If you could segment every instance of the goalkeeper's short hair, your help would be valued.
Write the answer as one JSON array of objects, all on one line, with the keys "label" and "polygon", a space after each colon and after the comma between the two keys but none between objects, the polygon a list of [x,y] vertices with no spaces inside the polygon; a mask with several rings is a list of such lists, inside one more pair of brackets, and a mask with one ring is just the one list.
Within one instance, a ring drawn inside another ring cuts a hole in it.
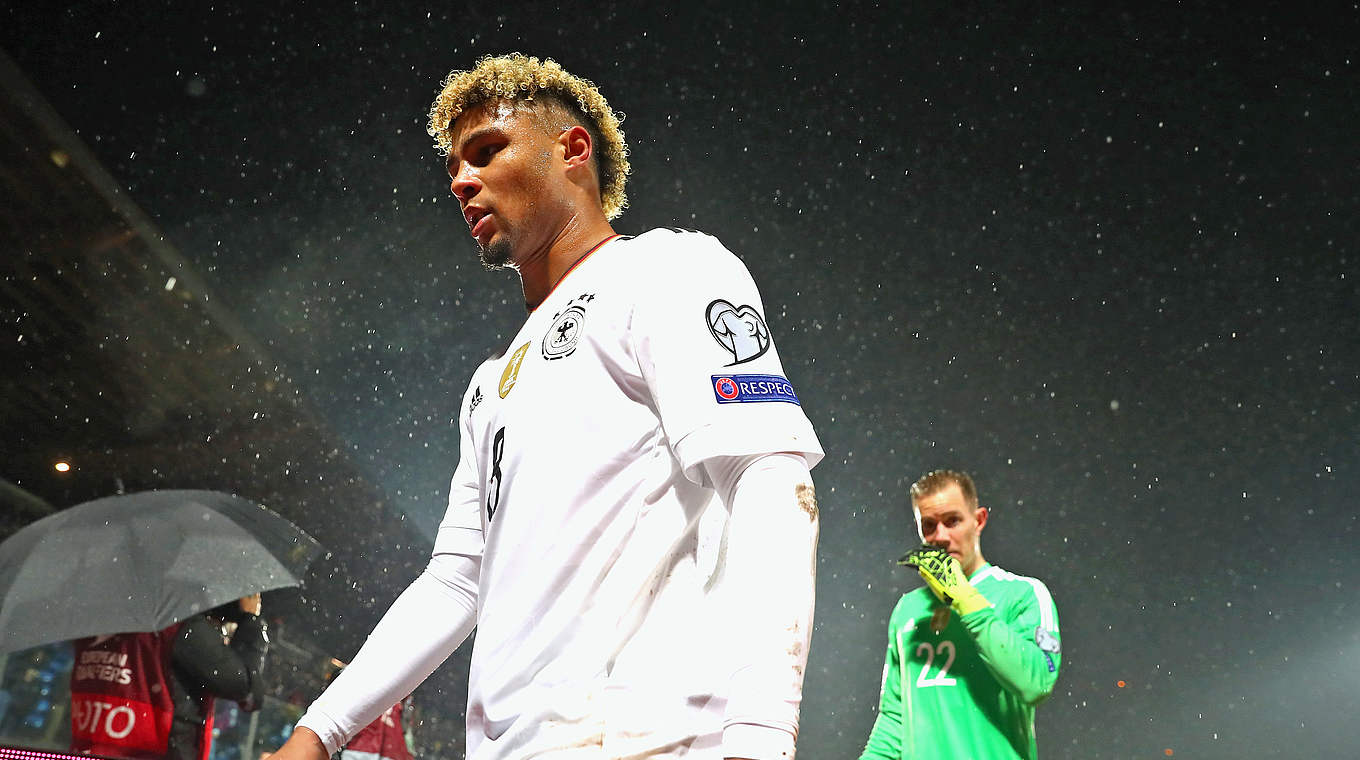
[{"label": "goalkeeper's short hair", "polygon": [[974,510],[978,507],[978,500],[976,488],[973,479],[965,472],[947,469],[936,469],[922,476],[911,486],[910,491],[913,506],[920,499],[948,488],[951,484],[958,486],[966,503]]}]

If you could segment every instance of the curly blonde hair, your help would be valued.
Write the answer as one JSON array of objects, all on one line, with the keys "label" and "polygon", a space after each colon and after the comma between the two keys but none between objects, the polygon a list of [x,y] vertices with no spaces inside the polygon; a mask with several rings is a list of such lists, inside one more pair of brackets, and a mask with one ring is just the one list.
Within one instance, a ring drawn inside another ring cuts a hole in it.
[{"label": "curly blonde hair", "polygon": [[566,72],[556,61],[512,53],[501,56],[485,56],[469,71],[454,70],[441,82],[442,89],[430,108],[427,129],[442,154],[447,155],[452,148],[450,131],[457,118],[467,110],[484,102],[495,100],[533,101],[537,97],[559,106],[574,117],[581,119],[595,146],[602,206],[606,217],[611,220],[620,215],[627,206],[625,183],[631,169],[628,159],[628,151],[620,125],[622,115],[613,111],[593,83]]}]

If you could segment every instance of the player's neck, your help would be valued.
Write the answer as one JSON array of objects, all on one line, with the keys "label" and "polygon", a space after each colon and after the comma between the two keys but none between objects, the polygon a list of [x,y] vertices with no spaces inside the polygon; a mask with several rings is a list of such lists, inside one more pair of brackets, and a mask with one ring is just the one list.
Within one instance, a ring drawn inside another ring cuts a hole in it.
[{"label": "player's neck", "polygon": [[583,257],[601,242],[614,234],[612,227],[601,213],[572,216],[541,253],[529,257],[518,266],[527,310],[532,311],[538,307],[567,272]]},{"label": "player's neck", "polygon": [[978,571],[986,566],[987,562],[979,550],[977,554],[974,562],[970,568],[964,568],[964,572],[966,577],[970,578]]}]

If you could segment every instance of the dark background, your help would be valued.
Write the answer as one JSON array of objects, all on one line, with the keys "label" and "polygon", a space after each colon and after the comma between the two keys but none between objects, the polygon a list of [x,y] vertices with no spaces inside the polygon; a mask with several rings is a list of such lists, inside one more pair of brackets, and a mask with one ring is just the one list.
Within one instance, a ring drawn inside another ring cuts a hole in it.
[{"label": "dark background", "polygon": [[[471,370],[515,331],[524,317],[516,278],[482,271],[423,122],[441,77],[485,54],[514,50],[549,57],[597,83],[624,119],[634,171],[621,233],[672,224],[711,232],[745,260],[760,285],[780,354],[829,455],[814,472],[823,512],[818,609],[799,746],[806,758],[856,757],[874,718],[889,610],[917,581],[892,561],[915,541],[905,487],[926,469],[969,469],[993,515],[983,541],[988,560],[1047,582],[1059,606],[1065,653],[1058,689],[1037,715],[1041,752],[1069,758],[1352,756],[1360,674],[1360,545],[1353,505],[1360,479],[1357,253],[1360,10],[1353,4],[862,4],[696,3],[671,11],[607,2],[577,7],[546,3],[256,3],[189,11],[173,3],[142,2],[0,9],[0,45],[270,357],[299,397],[334,431],[362,479],[381,491],[385,513],[431,540],[457,454],[456,410]],[[429,548],[365,544],[358,533],[356,579],[393,572],[404,580],[361,603],[378,615]],[[416,696],[440,731],[461,730],[461,679],[442,672]],[[336,495],[296,520],[316,533],[369,506]],[[10,473],[7,479],[63,508],[75,500],[52,474]],[[249,471],[212,486],[250,493]],[[26,431],[9,429],[5,446],[24,447]],[[336,647],[357,646],[363,631],[348,631]]]}]

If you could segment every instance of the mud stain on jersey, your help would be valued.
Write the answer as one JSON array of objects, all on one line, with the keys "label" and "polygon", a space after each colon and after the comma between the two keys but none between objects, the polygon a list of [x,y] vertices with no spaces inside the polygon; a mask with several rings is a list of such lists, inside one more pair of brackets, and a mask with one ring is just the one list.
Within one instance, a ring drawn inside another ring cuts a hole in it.
[{"label": "mud stain on jersey", "polygon": [[801,483],[796,486],[795,491],[799,506],[808,516],[811,521],[815,522],[818,518],[818,508],[815,496],[815,489],[811,484]]}]

